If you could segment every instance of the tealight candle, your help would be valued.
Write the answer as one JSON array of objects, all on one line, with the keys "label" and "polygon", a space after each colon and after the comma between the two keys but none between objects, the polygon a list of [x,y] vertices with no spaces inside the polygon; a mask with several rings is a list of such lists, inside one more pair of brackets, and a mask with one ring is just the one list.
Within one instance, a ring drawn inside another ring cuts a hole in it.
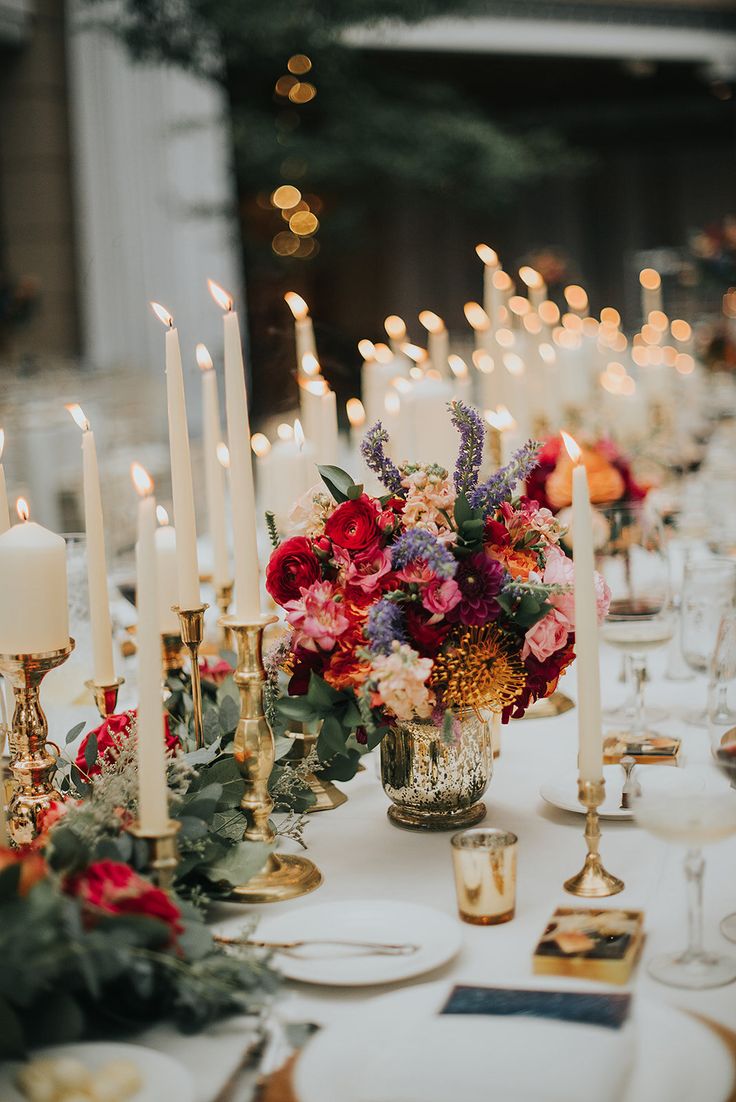
[{"label": "tealight candle", "polygon": [[0,654],[30,654],[51,652],[67,647],[69,639],[66,562],[66,545],[62,537],[31,521],[27,502],[20,497],[16,506],[22,523],[11,527],[0,536]]}]

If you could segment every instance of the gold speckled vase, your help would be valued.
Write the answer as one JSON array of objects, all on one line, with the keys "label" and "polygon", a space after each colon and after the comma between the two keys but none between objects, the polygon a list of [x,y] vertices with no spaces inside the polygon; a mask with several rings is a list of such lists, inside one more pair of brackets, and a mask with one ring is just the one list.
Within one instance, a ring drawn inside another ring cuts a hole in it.
[{"label": "gold speckled vase", "polygon": [[382,785],[392,804],[387,814],[395,825],[414,830],[441,831],[461,828],[480,822],[487,810],[481,799],[491,779],[493,767],[490,714],[486,719],[471,708],[458,713],[454,738],[449,738],[429,720],[400,721],[384,737],[380,744]]}]

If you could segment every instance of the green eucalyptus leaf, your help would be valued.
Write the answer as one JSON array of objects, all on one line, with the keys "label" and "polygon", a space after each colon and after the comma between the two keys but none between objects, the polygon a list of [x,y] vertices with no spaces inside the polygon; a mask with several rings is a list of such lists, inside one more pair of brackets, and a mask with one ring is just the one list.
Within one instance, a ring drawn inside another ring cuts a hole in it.
[{"label": "green eucalyptus leaf", "polygon": [[363,494],[364,488],[363,484],[354,484],[348,488],[347,493],[348,500],[356,500]]},{"label": "green eucalyptus leaf", "polygon": [[224,695],[220,702],[219,713],[219,723],[221,731],[226,734],[232,733],[237,728],[240,716],[240,711],[239,702],[230,695]]},{"label": "green eucalyptus leaf", "polygon": [[244,884],[263,868],[272,848],[269,844],[243,841],[224,852],[216,861],[201,870],[203,874],[212,884],[229,888]]},{"label": "green eucalyptus leaf", "polygon": [[96,732],[91,732],[88,737],[87,743],[85,748],[84,757],[88,772],[97,763],[98,748],[98,744]]},{"label": "green eucalyptus leaf", "polygon": [[342,726],[337,718],[329,714],[324,721],[316,745],[320,761],[325,762],[337,755],[343,756],[348,753],[346,746],[346,735]]},{"label": "green eucalyptus leaf", "polygon": [[359,752],[353,749],[348,749],[346,756],[342,756],[336,757],[334,761],[320,769],[318,776],[329,780],[344,781],[352,779],[355,775],[359,763],[362,756]]},{"label": "green eucalyptus leaf", "polygon": [[85,727],[85,722],[82,721],[71,728],[66,736],[65,745],[68,745],[74,741]]},{"label": "green eucalyptus leaf", "polygon": [[318,470],[321,477],[335,501],[341,503],[348,500],[348,492],[351,487],[355,485],[354,481],[350,475],[339,467],[332,465],[318,465]]},{"label": "green eucalyptus leaf", "polygon": [[314,672],[311,672],[307,695],[307,699],[317,712],[324,712],[332,709],[337,702],[341,700],[342,694],[333,688],[322,678]]},{"label": "green eucalyptus leaf", "polygon": [[294,697],[282,697],[277,701],[276,708],[279,714],[284,716],[288,719],[294,719],[305,722],[319,718],[318,714],[313,706],[306,696],[296,696]]}]

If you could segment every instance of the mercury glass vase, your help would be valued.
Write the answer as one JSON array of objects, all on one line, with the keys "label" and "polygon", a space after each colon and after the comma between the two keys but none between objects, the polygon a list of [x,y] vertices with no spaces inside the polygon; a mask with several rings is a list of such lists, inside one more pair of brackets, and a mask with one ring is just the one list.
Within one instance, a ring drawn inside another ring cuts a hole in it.
[{"label": "mercury glass vase", "polygon": [[457,714],[453,735],[447,735],[429,720],[400,721],[384,737],[380,745],[382,785],[392,803],[387,815],[396,825],[410,829],[432,831],[453,830],[480,822],[487,811],[481,799],[491,779],[493,767],[490,714],[486,719],[471,708]]}]

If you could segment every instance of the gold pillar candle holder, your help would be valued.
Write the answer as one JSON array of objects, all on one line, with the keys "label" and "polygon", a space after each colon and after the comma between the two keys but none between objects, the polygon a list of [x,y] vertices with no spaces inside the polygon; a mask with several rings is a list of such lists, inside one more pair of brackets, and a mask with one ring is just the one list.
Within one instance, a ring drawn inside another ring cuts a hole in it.
[{"label": "gold pillar candle holder", "polygon": [[233,595],[234,583],[232,582],[222,583],[216,587],[216,601],[220,614],[220,618],[218,622],[222,629],[222,640],[223,648],[229,650],[232,646],[232,638],[230,630],[225,621],[228,616]]},{"label": "gold pillar candle holder", "polygon": [[199,650],[204,638],[204,619],[208,604],[204,604],[192,609],[182,609],[178,606],[173,607],[180,620],[182,642],[189,652],[191,667],[191,687],[196,748],[200,749],[204,746],[203,723],[203,713],[200,670],[199,665]]},{"label": "gold pillar candle holder", "polygon": [[13,780],[13,792],[7,810],[8,830],[11,841],[17,846],[30,844],[38,835],[38,820],[61,796],[52,783],[52,775],[56,767],[56,758],[50,751],[47,743],[48,723],[39,698],[40,686],[45,675],[65,662],[74,649],[74,640],[70,639],[65,647],[49,652],[13,655],[0,654],[0,670],[12,686],[14,697],[14,709],[8,738],[10,750],[9,770]]},{"label": "gold pillar candle holder", "polygon": [[611,874],[604,867],[598,852],[601,835],[599,817],[597,809],[603,802],[605,797],[605,783],[603,779],[594,782],[578,780],[578,800],[587,810],[584,835],[588,850],[583,867],[579,873],[565,882],[564,887],[566,891],[577,896],[588,898],[601,898],[617,894],[625,888],[624,882]]},{"label": "gold pillar candle holder", "polygon": [[[234,756],[245,782],[245,790],[240,805],[246,816],[247,824],[244,836],[246,840],[274,845],[275,835],[269,819],[274,805],[268,789],[268,783],[274,762],[274,737],[264,713],[263,696],[265,677],[262,654],[264,629],[278,620],[276,616],[262,616],[258,620],[241,621],[234,617],[224,618],[221,624],[231,630],[237,643],[237,661],[234,679],[241,697],[240,717],[234,740]],[[322,875],[312,861],[300,856],[276,854],[272,852],[263,869],[246,883],[233,889],[231,900],[244,903],[262,903],[283,901],[301,896],[317,888],[322,881]]]},{"label": "gold pillar candle holder", "polygon": [[85,681],[85,687],[90,690],[94,698],[100,716],[104,721],[116,713],[119,690],[124,683],[124,678],[120,677],[110,684],[105,685],[99,684],[91,680]]},{"label": "gold pillar candle holder", "polygon": [[547,697],[538,699],[527,708],[521,720],[555,717],[575,708],[575,703],[568,695],[556,689]]},{"label": "gold pillar candle holder", "polygon": [[167,892],[172,891],[178,860],[177,835],[182,824],[175,820],[169,820],[164,830],[157,832],[145,831],[137,820],[127,829],[130,834],[146,843],[148,852],[146,866],[148,875],[159,888]]}]

